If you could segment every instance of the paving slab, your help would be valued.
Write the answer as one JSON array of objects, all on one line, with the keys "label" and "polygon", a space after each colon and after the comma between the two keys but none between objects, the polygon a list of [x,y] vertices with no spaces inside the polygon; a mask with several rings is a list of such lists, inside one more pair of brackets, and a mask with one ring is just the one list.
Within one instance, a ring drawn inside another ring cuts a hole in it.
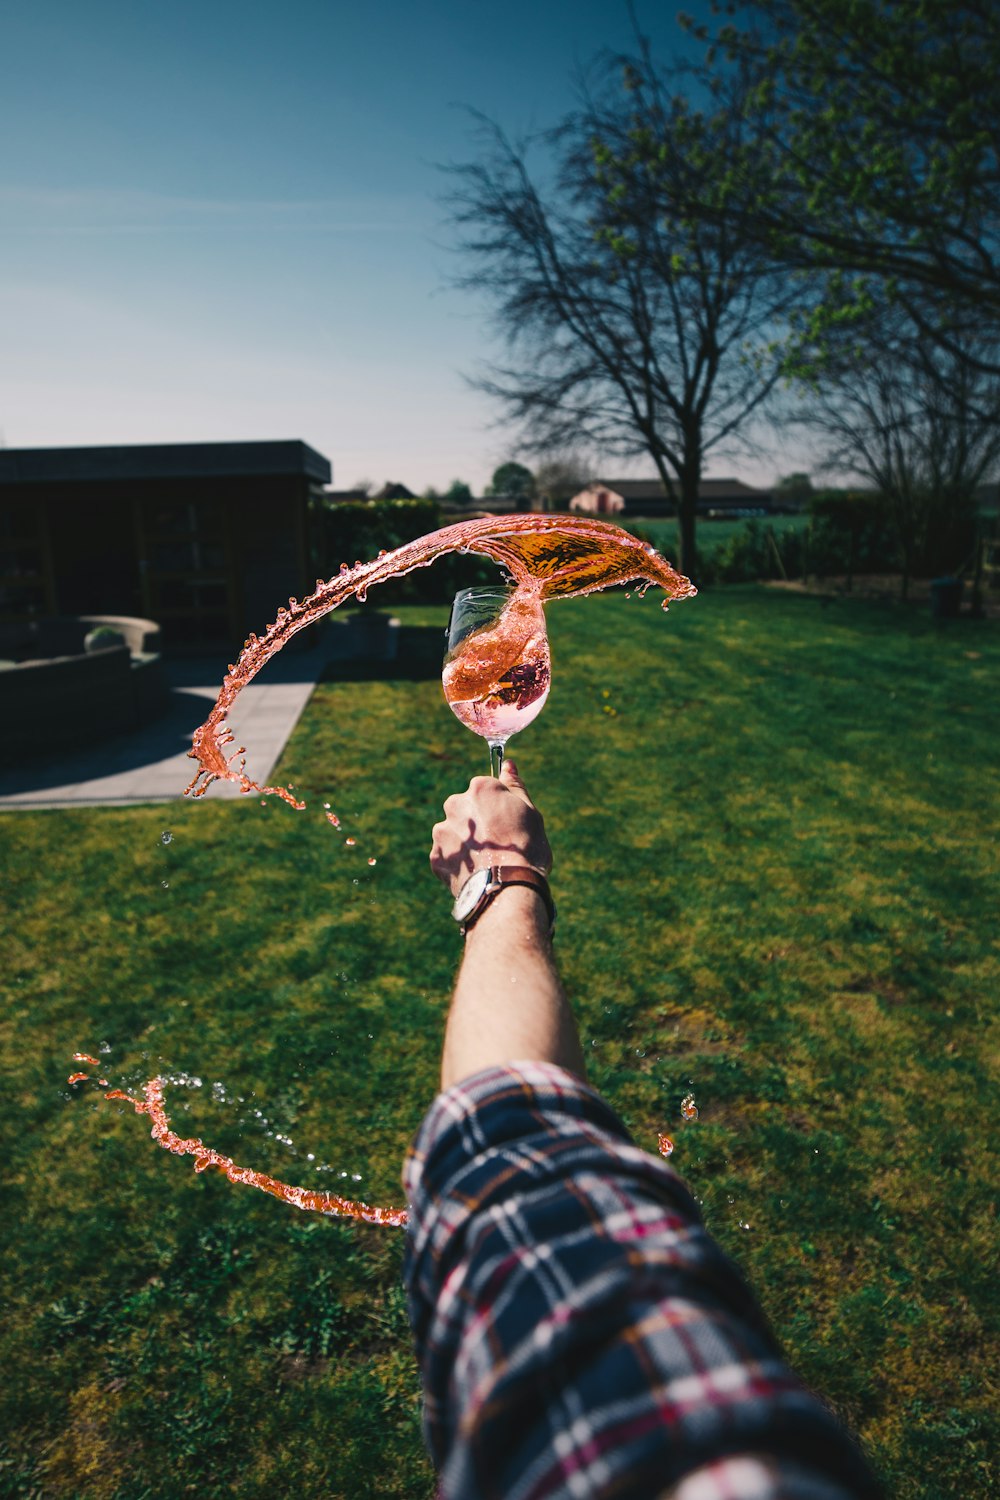
[{"label": "paving slab", "polygon": [[[169,661],[166,666],[170,692],[167,712],[144,728],[65,755],[0,771],[0,810],[60,808],[105,805],[119,806],[170,802],[182,796],[197,767],[189,752],[193,734],[208,715],[226,670],[226,662],[194,658]],[[331,622],[318,644],[306,650],[281,651],[240,694],[228,718],[237,743],[248,746],[248,770],[259,783],[267,782],[320,676],[330,659],[350,659],[358,654],[356,635],[346,622]],[[235,798],[242,795],[235,782],[214,782],[210,797]]]}]

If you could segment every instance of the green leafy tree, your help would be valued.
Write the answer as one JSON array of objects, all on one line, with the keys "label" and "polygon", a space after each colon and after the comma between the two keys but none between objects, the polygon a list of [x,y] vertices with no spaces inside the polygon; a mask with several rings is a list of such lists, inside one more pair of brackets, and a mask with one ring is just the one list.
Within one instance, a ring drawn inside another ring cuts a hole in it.
[{"label": "green leafy tree", "polygon": [[498,467],[494,472],[486,493],[495,497],[531,498],[535,492],[535,478],[530,469],[515,461],[508,461]]},{"label": "green leafy tree", "polygon": [[[754,107],[768,115],[771,167],[761,175],[759,157],[739,150],[729,158],[729,171],[755,191],[747,202],[746,229],[787,266],[825,274],[825,292],[803,324],[799,353],[812,353],[841,322],[868,314],[887,299],[901,304],[924,336],[966,359],[983,357],[970,348],[968,335],[987,323],[1000,327],[1000,9],[994,0],[753,0],[738,10],[716,4],[717,23],[688,27],[706,47],[702,79],[717,90],[734,70],[746,77]],[[693,182],[688,211],[717,219],[724,207]]]},{"label": "green leafy tree", "polygon": [[457,478],[452,480],[444,495],[445,501],[452,505],[468,505],[472,503],[474,497],[470,486],[463,480]]}]

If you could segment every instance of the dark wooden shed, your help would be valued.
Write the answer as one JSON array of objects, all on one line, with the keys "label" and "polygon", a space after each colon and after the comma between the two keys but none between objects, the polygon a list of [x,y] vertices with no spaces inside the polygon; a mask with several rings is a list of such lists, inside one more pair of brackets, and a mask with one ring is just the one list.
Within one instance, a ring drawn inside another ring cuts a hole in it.
[{"label": "dark wooden shed", "polygon": [[43,615],[112,614],[139,615],[161,623],[165,646],[240,645],[251,629],[260,633],[290,596],[310,592],[316,575],[310,557],[310,502],[331,479],[330,461],[301,441],[252,442],[61,449],[0,449],[0,620]]}]

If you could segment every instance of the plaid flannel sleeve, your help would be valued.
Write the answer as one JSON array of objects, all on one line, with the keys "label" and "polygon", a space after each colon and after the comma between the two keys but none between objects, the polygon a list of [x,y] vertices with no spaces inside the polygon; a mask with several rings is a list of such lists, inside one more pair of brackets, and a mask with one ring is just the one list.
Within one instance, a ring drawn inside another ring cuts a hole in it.
[{"label": "plaid flannel sleeve", "polygon": [[565,1496],[687,1500],[834,1500],[879,1493],[854,1444],[826,1408],[783,1364],[746,1282],[705,1231],[688,1190],[672,1167],[637,1148],[608,1104],[575,1076],[555,1066],[526,1063],[483,1071],[439,1096],[421,1127],[403,1172],[411,1214],[405,1268],[410,1313],[425,1392],[425,1431],[443,1496],[455,1500],[538,1500]]}]

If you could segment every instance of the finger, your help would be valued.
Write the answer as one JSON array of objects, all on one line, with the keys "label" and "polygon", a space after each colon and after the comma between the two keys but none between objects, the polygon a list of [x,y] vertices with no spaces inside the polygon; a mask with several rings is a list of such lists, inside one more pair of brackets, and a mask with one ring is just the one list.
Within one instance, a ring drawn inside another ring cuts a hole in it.
[{"label": "finger", "polygon": [[523,788],[523,784],[516,763],[512,760],[508,758],[503,761],[500,774],[500,779],[508,783],[516,785]]},{"label": "finger", "polygon": [[522,780],[516,765],[513,761],[505,760],[502,765],[499,779],[501,784],[507,789],[516,793],[526,802],[532,806],[530,796]]}]

